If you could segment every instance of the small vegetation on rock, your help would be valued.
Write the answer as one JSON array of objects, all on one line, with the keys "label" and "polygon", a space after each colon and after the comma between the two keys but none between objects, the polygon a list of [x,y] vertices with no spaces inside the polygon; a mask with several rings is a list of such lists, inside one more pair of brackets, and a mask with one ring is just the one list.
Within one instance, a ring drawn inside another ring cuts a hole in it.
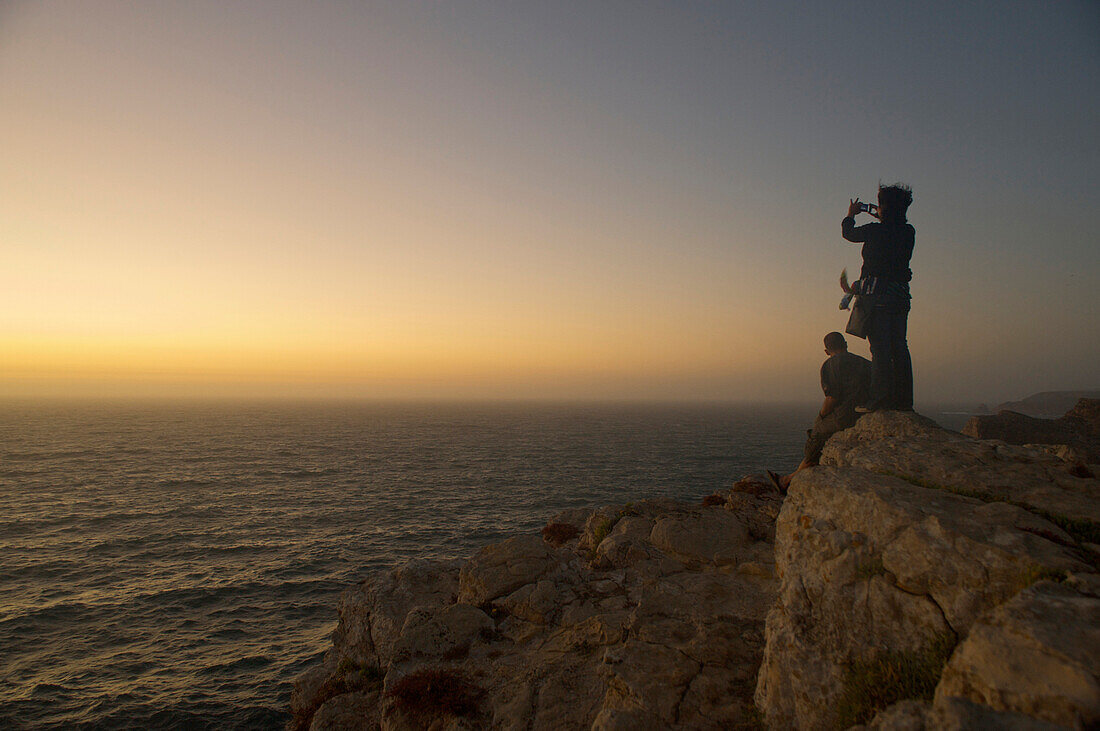
[{"label": "small vegetation on rock", "polygon": [[637,511],[633,507],[633,503],[627,503],[625,507],[618,512],[613,518],[603,518],[595,527],[593,531],[592,544],[589,550],[589,561],[595,559],[598,547],[609,534],[616,524],[624,517],[637,515]]},{"label": "small vegetation on rock", "polygon": [[856,569],[856,579],[867,580],[873,577],[886,574],[886,570],[881,556],[875,556],[866,561],[860,563]]},{"label": "small vegetation on rock", "polygon": [[1013,502],[1013,504],[1028,510],[1053,523],[1070,535],[1076,540],[1083,543],[1100,543],[1100,524],[1086,519],[1077,519],[1043,510],[1021,503]]},{"label": "small vegetation on rock", "polygon": [[1022,577],[1022,589],[1043,580],[1048,580],[1061,583],[1068,579],[1068,575],[1065,570],[1049,568],[1037,565],[1033,565],[1029,569],[1025,571]]},{"label": "small vegetation on rock", "polygon": [[725,504],[726,500],[722,495],[715,493],[704,497],[701,504],[705,507],[717,506],[721,506]]},{"label": "small vegetation on rock", "polygon": [[460,671],[441,668],[425,668],[415,671],[398,680],[386,694],[392,698],[397,708],[410,716],[417,718],[436,715],[471,716],[476,714],[484,691],[475,685]]},{"label": "small vegetation on rock", "polygon": [[542,529],[542,537],[549,543],[555,546],[560,546],[576,537],[579,533],[579,529],[573,525],[565,523],[550,523]]},{"label": "small vegetation on rock", "polygon": [[593,535],[593,550],[606,538],[615,523],[610,519],[605,518],[594,528]]},{"label": "small vegetation on rock", "polygon": [[921,649],[914,652],[884,651],[872,660],[858,660],[851,663],[846,671],[843,691],[837,705],[836,727],[842,729],[869,722],[877,712],[901,700],[914,699],[931,700],[943,668],[957,641],[951,634],[943,634],[936,637]]}]

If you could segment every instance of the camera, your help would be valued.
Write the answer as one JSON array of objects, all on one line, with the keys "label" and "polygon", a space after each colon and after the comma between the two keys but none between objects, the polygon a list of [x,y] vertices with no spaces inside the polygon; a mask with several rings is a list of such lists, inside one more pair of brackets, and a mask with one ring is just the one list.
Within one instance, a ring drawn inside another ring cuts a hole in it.
[{"label": "camera", "polygon": [[860,211],[869,213],[876,216],[878,215],[878,205],[873,203],[864,203],[860,202]]}]

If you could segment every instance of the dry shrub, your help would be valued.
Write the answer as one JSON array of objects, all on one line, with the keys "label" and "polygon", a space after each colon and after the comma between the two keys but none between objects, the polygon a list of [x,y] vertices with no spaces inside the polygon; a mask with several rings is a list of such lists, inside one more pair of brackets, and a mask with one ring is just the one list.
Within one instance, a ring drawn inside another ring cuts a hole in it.
[{"label": "dry shrub", "polygon": [[1095,476],[1088,467],[1088,466],[1081,462],[1077,462],[1071,467],[1069,471],[1071,475],[1082,478],[1094,478]]},{"label": "dry shrub", "polygon": [[725,504],[726,498],[719,494],[715,493],[704,497],[701,504],[705,507],[717,506],[721,506]]},{"label": "dry shrub", "polygon": [[758,496],[766,493],[775,492],[775,487],[770,480],[761,479],[754,476],[750,476],[737,481],[732,488],[732,492],[746,493],[751,495]]},{"label": "dry shrub", "polygon": [[542,529],[542,537],[549,543],[555,546],[560,546],[570,540],[578,536],[580,531],[576,526],[565,523],[550,523]]},{"label": "dry shrub", "polygon": [[846,671],[843,691],[837,705],[837,728],[844,729],[869,722],[877,712],[901,700],[914,699],[931,700],[943,669],[956,644],[956,638],[950,633],[934,637],[923,647],[916,651],[882,651],[873,660],[856,660],[850,663]]},{"label": "dry shrub", "polygon": [[461,671],[438,668],[423,668],[401,678],[386,694],[393,699],[397,708],[412,717],[418,717],[447,714],[457,716],[471,716],[477,713],[480,700],[484,691],[476,686]]}]

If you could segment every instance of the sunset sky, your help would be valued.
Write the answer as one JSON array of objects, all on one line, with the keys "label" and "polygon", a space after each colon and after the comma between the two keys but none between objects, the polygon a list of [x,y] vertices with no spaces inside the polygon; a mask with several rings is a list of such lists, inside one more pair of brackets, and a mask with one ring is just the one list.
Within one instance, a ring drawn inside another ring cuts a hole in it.
[{"label": "sunset sky", "polygon": [[820,397],[821,337],[844,326],[837,276],[859,269],[859,248],[840,239],[840,223],[850,197],[873,198],[878,182],[906,181],[915,191],[909,220],[917,227],[910,336],[918,401],[999,402],[1042,390],[1100,387],[1100,4],[1093,2],[621,2],[82,2],[0,3],[0,395],[251,396],[398,398],[605,398],[811,401]]}]

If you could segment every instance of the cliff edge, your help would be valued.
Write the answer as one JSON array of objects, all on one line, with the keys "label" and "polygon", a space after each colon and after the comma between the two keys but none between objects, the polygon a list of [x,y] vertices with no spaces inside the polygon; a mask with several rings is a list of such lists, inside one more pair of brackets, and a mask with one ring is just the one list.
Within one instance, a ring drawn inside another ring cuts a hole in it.
[{"label": "cliff edge", "polygon": [[374,575],[342,596],[333,644],[322,663],[295,681],[290,729],[532,728],[653,729],[806,728],[1094,728],[1100,718],[1100,480],[1080,476],[1076,465],[1047,451],[952,433],[915,414],[885,412],[864,416],[856,426],[829,439],[821,467],[798,473],[785,500],[767,481],[752,476],[696,505],[654,500],[556,516],[539,535],[523,535],[483,548],[467,562],[414,562]]}]

